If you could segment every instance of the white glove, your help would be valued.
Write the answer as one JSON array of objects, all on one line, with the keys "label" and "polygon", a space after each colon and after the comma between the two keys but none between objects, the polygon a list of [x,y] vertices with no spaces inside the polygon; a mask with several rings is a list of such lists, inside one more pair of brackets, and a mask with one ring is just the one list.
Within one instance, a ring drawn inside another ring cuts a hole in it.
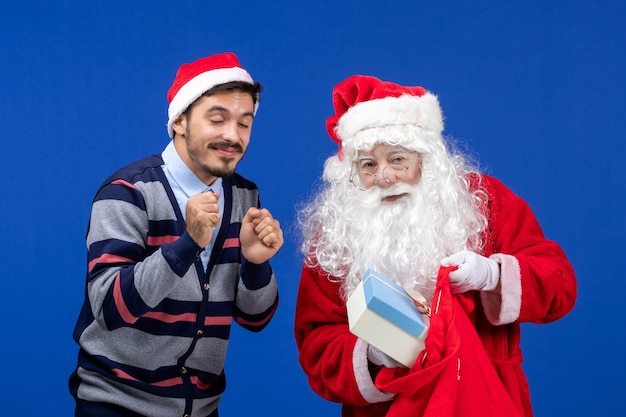
[{"label": "white glove", "polygon": [[487,258],[469,250],[463,250],[445,258],[441,262],[441,266],[456,266],[459,268],[449,273],[451,287],[452,293],[463,293],[471,290],[488,291],[494,290],[498,285],[500,277],[500,268],[498,263],[492,259]]},{"label": "white glove", "polygon": [[403,365],[387,355],[378,349],[371,345],[368,345],[367,357],[370,362],[376,365],[383,366],[388,368],[397,367],[405,367]]}]

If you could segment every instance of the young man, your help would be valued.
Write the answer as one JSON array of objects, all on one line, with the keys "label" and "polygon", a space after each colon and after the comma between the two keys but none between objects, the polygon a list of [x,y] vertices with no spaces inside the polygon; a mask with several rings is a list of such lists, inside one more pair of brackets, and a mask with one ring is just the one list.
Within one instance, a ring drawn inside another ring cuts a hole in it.
[{"label": "young man", "polygon": [[[323,174],[327,184],[299,214],[305,256],[296,308],[295,333],[301,364],[314,391],[326,399],[343,404],[343,416],[533,416],[528,385],[521,366],[520,322],[547,323],[561,318],[573,308],[577,293],[576,277],[560,246],[545,238],[529,206],[497,180],[470,168],[463,156],[448,149],[442,137],[443,119],[437,98],[421,87],[406,87],[367,76],[352,76],[336,86],[332,94],[336,113],[327,120],[327,131],[339,147],[338,153],[326,161]],[[346,302],[370,267],[410,291],[420,292],[431,304],[430,328],[424,348],[411,367],[404,367],[380,350],[352,334],[349,329]]]},{"label": "young man", "polygon": [[169,109],[168,132],[172,140],[161,154],[150,156],[118,170],[101,185],[94,198],[87,236],[88,258],[86,297],[73,335],[80,347],[78,365],[70,379],[70,390],[76,401],[76,416],[217,416],[217,405],[225,387],[224,364],[232,319],[252,332],[263,329],[274,314],[278,301],[277,284],[269,261],[283,245],[283,235],[278,221],[261,206],[257,186],[235,172],[249,145],[252,125],[259,102],[261,85],[254,81],[232,52],[203,58],[181,66],[168,93]]}]

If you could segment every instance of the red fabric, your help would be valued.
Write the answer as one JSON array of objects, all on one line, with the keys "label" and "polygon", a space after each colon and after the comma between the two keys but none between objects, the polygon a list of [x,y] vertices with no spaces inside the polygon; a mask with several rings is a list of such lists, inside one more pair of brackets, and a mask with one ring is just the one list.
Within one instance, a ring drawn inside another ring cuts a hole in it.
[{"label": "red fabric", "polygon": [[383,368],[376,378],[376,386],[383,391],[397,394],[386,415],[388,417],[420,416],[425,417],[504,417],[520,417],[519,413],[506,390],[483,346],[481,341],[457,298],[451,295],[448,274],[454,267],[440,269],[432,307],[430,327],[424,350],[413,367],[409,370],[402,368]]},{"label": "red fabric", "polygon": [[342,141],[336,134],[335,129],[339,120],[349,109],[359,103],[389,97],[399,97],[406,94],[416,96],[421,96],[426,93],[426,89],[420,86],[403,86],[390,82],[386,82],[372,76],[358,75],[354,75],[346,79],[334,87],[332,95],[332,99],[335,111],[335,115],[330,116],[326,122],[326,128],[332,140],[339,145],[339,157],[342,158]]},{"label": "red fabric", "polygon": [[217,69],[228,68],[241,67],[241,66],[236,55],[230,52],[226,52],[199,59],[190,64],[188,63],[181,65],[177,72],[176,76],[172,85],[168,91],[167,96],[168,102],[171,103],[173,99],[183,85],[198,75],[205,72]]},{"label": "red fabric", "polygon": [[[500,378],[510,398],[524,417],[533,417],[529,388],[522,367],[522,353],[520,347],[520,323],[550,323],[564,316],[574,307],[577,294],[576,278],[571,265],[559,245],[545,238],[535,217],[528,205],[496,179],[488,176],[471,177],[473,187],[480,187],[489,196],[484,207],[490,225],[484,236],[485,248],[483,255],[506,254],[516,262],[510,271],[503,267],[502,297],[494,294],[491,309],[498,311],[497,305],[501,302],[501,310],[506,311],[512,297],[520,303],[520,308],[514,316],[500,323],[490,322],[485,313],[488,307],[486,294],[474,291],[453,296],[453,311],[463,310],[465,314],[456,314],[455,320],[468,320],[472,323],[488,357]],[[394,402],[374,399],[363,392],[357,378],[360,371],[354,357],[357,339],[349,330],[345,303],[340,296],[340,280],[303,265],[299,286],[294,329],[300,362],[312,389],[323,398],[343,405],[343,416],[363,417],[384,416]],[[507,280],[518,282],[521,287],[521,294],[507,294]],[[457,323],[455,327],[464,331],[468,328]],[[431,334],[437,334],[437,319]],[[424,367],[434,363],[429,357]],[[385,379],[381,379],[379,383],[391,383]],[[479,404],[483,408],[488,408],[490,404]],[[395,374],[396,378],[407,375]]]}]

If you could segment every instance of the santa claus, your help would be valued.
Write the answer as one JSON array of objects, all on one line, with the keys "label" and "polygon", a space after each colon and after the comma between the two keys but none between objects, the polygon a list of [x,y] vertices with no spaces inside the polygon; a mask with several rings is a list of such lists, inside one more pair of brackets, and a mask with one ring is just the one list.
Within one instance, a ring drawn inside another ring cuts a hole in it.
[{"label": "santa claus", "polygon": [[[343,416],[437,415],[491,415],[532,416],[529,388],[521,366],[520,322],[546,323],[559,319],[573,308],[576,298],[576,279],[571,265],[558,244],[545,238],[536,219],[528,205],[496,179],[480,173],[442,137],[443,118],[437,97],[423,88],[404,86],[357,74],[337,85],[332,93],[335,112],[326,122],[328,133],[338,145],[338,153],[327,160],[324,169],[324,187],[299,213],[304,259],[296,309],[295,332],[301,364],[314,391],[326,399],[343,404]],[[408,290],[416,291],[440,307],[433,317],[425,349],[411,368],[404,368],[379,350],[349,332],[345,303],[370,267]]]}]

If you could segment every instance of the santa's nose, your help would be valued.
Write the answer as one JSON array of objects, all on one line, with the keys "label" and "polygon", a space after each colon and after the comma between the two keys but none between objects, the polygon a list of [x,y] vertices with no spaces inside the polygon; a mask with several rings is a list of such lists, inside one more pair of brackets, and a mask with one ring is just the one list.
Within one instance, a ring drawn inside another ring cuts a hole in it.
[{"label": "santa's nose", "polygon": [[398,173],[393,169],[389,166],[386,166],[379,175],[379,180],[377,183],[378,187],[384,188],[397,183],[399,179]]}]

